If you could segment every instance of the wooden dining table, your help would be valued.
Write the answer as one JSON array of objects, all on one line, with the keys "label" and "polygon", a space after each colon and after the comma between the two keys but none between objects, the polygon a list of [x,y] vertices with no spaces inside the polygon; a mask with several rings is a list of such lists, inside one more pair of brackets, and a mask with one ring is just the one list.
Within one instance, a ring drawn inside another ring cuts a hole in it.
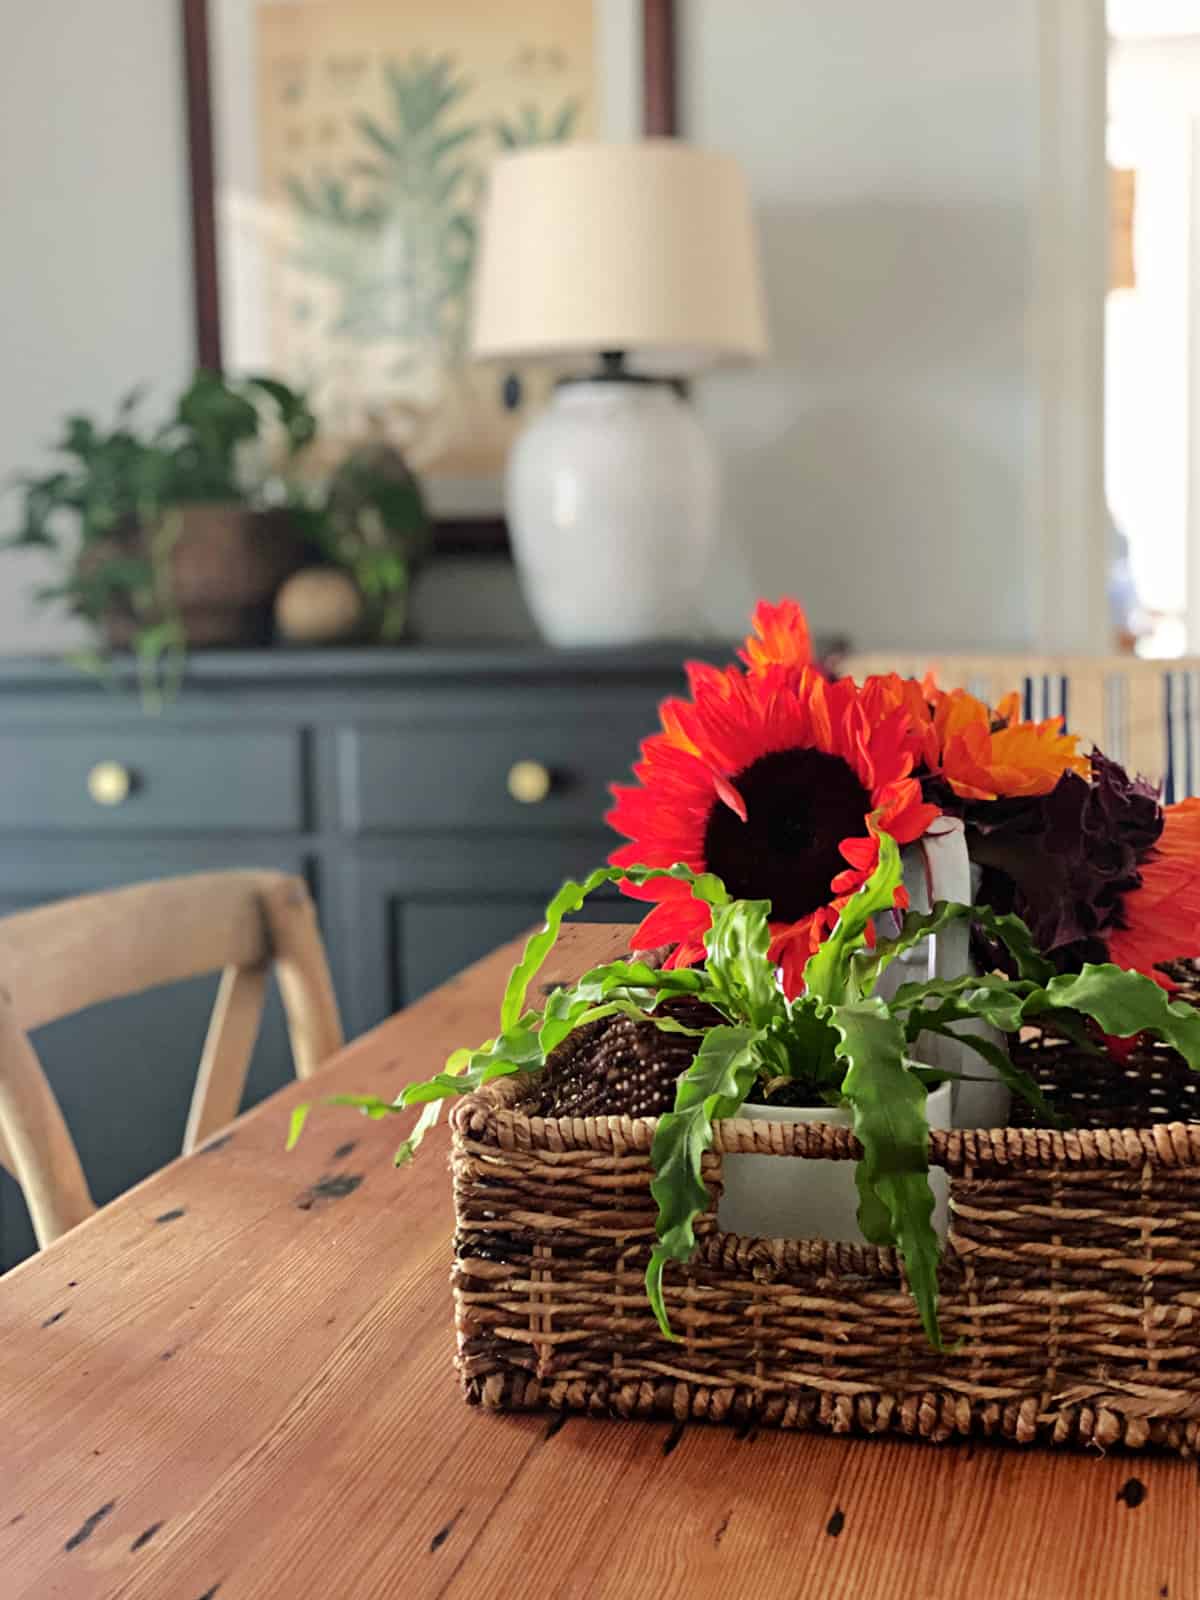
[{"label": "wooden dining table", "polygon": [[[302,1100],[355,1089],[385,1095],[438,1069],[450,1048],[489,1036],[516,943],[495,953],[343,1051],[316,1081],[287,1088],[0,1280],[0,1600],[343,1600],[511,1597],[852,1597],[856,1600],[1196,1600],[1200,1595],[1200,1477],[1195,1463],[1173,1458],[883,1440],[486,1412],[463,1404],[454,1369],[449,1273],[453,1224],[445,1131],[438,1129],[409,1169],[393,1168],[398,1119],[373,1122],[345,1109],[316,1109],[295,1152],[283,1148],[292,1109]],[[625,947],[628,929],[572,927],[548,964],[549,978],[565,978]]]}]

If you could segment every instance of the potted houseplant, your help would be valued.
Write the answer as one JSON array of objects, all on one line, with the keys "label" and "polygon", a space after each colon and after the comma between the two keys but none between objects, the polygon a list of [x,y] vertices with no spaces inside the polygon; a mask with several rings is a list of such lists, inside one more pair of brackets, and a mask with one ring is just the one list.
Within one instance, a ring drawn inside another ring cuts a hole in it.
[{"label": "potted houseplant", "polygon": [[332,559],[350,573],[364,597],[366,636],[392,644],[404,636],[407,624],[412,571],[429,552],[433,527],[420,484],[399,450],[382,440],[373,440],[350,452],[332,473],[325,504],[325,545]]},{"label": "potted houseplant", "polygon": [[432,524],[419,481],[398,449],[380,437],[352,449],[333,471],[319,495],[303,507],[294,508],[323,563],[298,572],[282,587],[277,602],[277,620],[282,637],[296,643],[333,643],[354,640],[395,645],[407,632],[412,574],[431,548]]},{"label": "potted houseplant", "polygon": [[262,644],[269,634],[272,600],[281,582],[304,562],[305,540],[289,518],[276,466],[267,457],[267,419],[272,419],[282,446],[280,467],[286,467],[312,438],[316,424],[302,395],[267,377],[232,381],[201,371],[181,396],[169,421],[148,430],[137,422],[138,391],[123,400],[113,427],[105,429],[83,415],[68,418],[57,449],[62,461],[50,473],[23,478],[22,522],[9,543],[56,552],[64,571],[60,581],[38,592],[38,600],[64,604],[95,625],[110,648],[130,648],[149,664],[193,646]]}]

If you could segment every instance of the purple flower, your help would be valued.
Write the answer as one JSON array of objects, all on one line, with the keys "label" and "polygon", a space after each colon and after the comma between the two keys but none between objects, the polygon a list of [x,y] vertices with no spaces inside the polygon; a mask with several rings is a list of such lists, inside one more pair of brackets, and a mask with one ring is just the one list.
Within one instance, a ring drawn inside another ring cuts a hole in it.
[{"label": "purple flower", "polygon": [[1142,778],[1131,778],[1119,764],[1093,750],[1091,781],[1066,771],[1047,795],[962,804],[971,858],[984,869],[978,898],[999,911],[1014,911],[1029,924],[1036,943],[1061,970],[1077,970],[1083,962],[1107,960],[1105,932],[1123,925],[1123,897],[1141,884],[1140,865],[1162,833],[1163,813],[1158,790]]}]

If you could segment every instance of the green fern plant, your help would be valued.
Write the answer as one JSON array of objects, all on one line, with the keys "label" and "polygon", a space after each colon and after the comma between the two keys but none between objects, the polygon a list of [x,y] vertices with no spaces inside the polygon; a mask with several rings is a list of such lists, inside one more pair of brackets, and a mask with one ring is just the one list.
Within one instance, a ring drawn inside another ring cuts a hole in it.
[{"label": "green fern plant", "polygon": [[[121,400],[111,428],[78,414],[68,417],[54,449],[58,461],[49,473],[19,475],[20,515],[18,527],[0,542],[0,548],[38,548],[58,558],[59,577],[33,592],[38,604],[59,604],[97,626],[115,612],[127,612],[133,622],[132,641],[145,706],[156,707],[178,687],[186,645],[185,632],[171,587],[172,559],[182,527],[178,507],[204,502],[254,503],[259,489],[239,481],[239,450],[259,437],[267,411],[283,433],[287,455],[292,458],[313,438],[317,424],[304,396],[275,379],[261,376],[235,381],[201,370],[180,396],[170,417],[156,426],[143,425],[138,414],[144,391],[136,387]],[[103,677],[105,658],[91,650],[77,657],[78,664]]]}]

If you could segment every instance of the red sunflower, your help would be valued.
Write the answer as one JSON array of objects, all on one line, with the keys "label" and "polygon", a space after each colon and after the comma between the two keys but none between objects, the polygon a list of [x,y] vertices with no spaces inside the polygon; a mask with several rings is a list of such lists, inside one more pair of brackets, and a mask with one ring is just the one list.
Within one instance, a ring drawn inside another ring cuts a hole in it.
[{"label": "red sunflower", "polygon": [[813,654],[811,637],[806,615],[799,603],[793,599],[785,598],[774,604],[761,600],[755,610],[752,620],[753,631],[738,654],[753,674],[766,671],[773,667],[799,668],[813,664]]},{"label": "red sunflower", "polygon": [[[779,608],[760,607],[754,620],[759,639],[746,641],[749,672],[692,665],[688,670],[692,699],[667,701],[662,708],[662,731],[643,742],[636,786],[616,786],[608,821],[631,841],[611,854],[612,864],[666,866],[679,861],[718,874],[736,897],[771,900],[772,957],[782,966],[787,993],[799,993],[805,962],[835,922],[841,905],[864,883],[878,860],[878,846],[867,825],[870,816],[902,846],[922,836],[939,811],[925,802],[911,773],[920,752],[904,707],[875,708],[851,680],[828,683],[817,669],[786,658],[800,642],[795,627],[773,628]],[[638,950],[676,942],[670,965],[686,965],[701,959],[710,915],[683,884],[666,880],[626,890],[637,898],[656,901],[632,941]]]},{"label": "red sunflower", "polygon": [[1164,808],[1162,831],[1151,851],[1139,862],[1140,885],[1124,894],[1121,906],[1121,926],[1110,929],[1104,936],[1110,959],[1120,967],[1140,971],[1170,990],[1178,986],[1158,969],[1159,964],[1200,956],[1200,798],[1191,798]]}]

